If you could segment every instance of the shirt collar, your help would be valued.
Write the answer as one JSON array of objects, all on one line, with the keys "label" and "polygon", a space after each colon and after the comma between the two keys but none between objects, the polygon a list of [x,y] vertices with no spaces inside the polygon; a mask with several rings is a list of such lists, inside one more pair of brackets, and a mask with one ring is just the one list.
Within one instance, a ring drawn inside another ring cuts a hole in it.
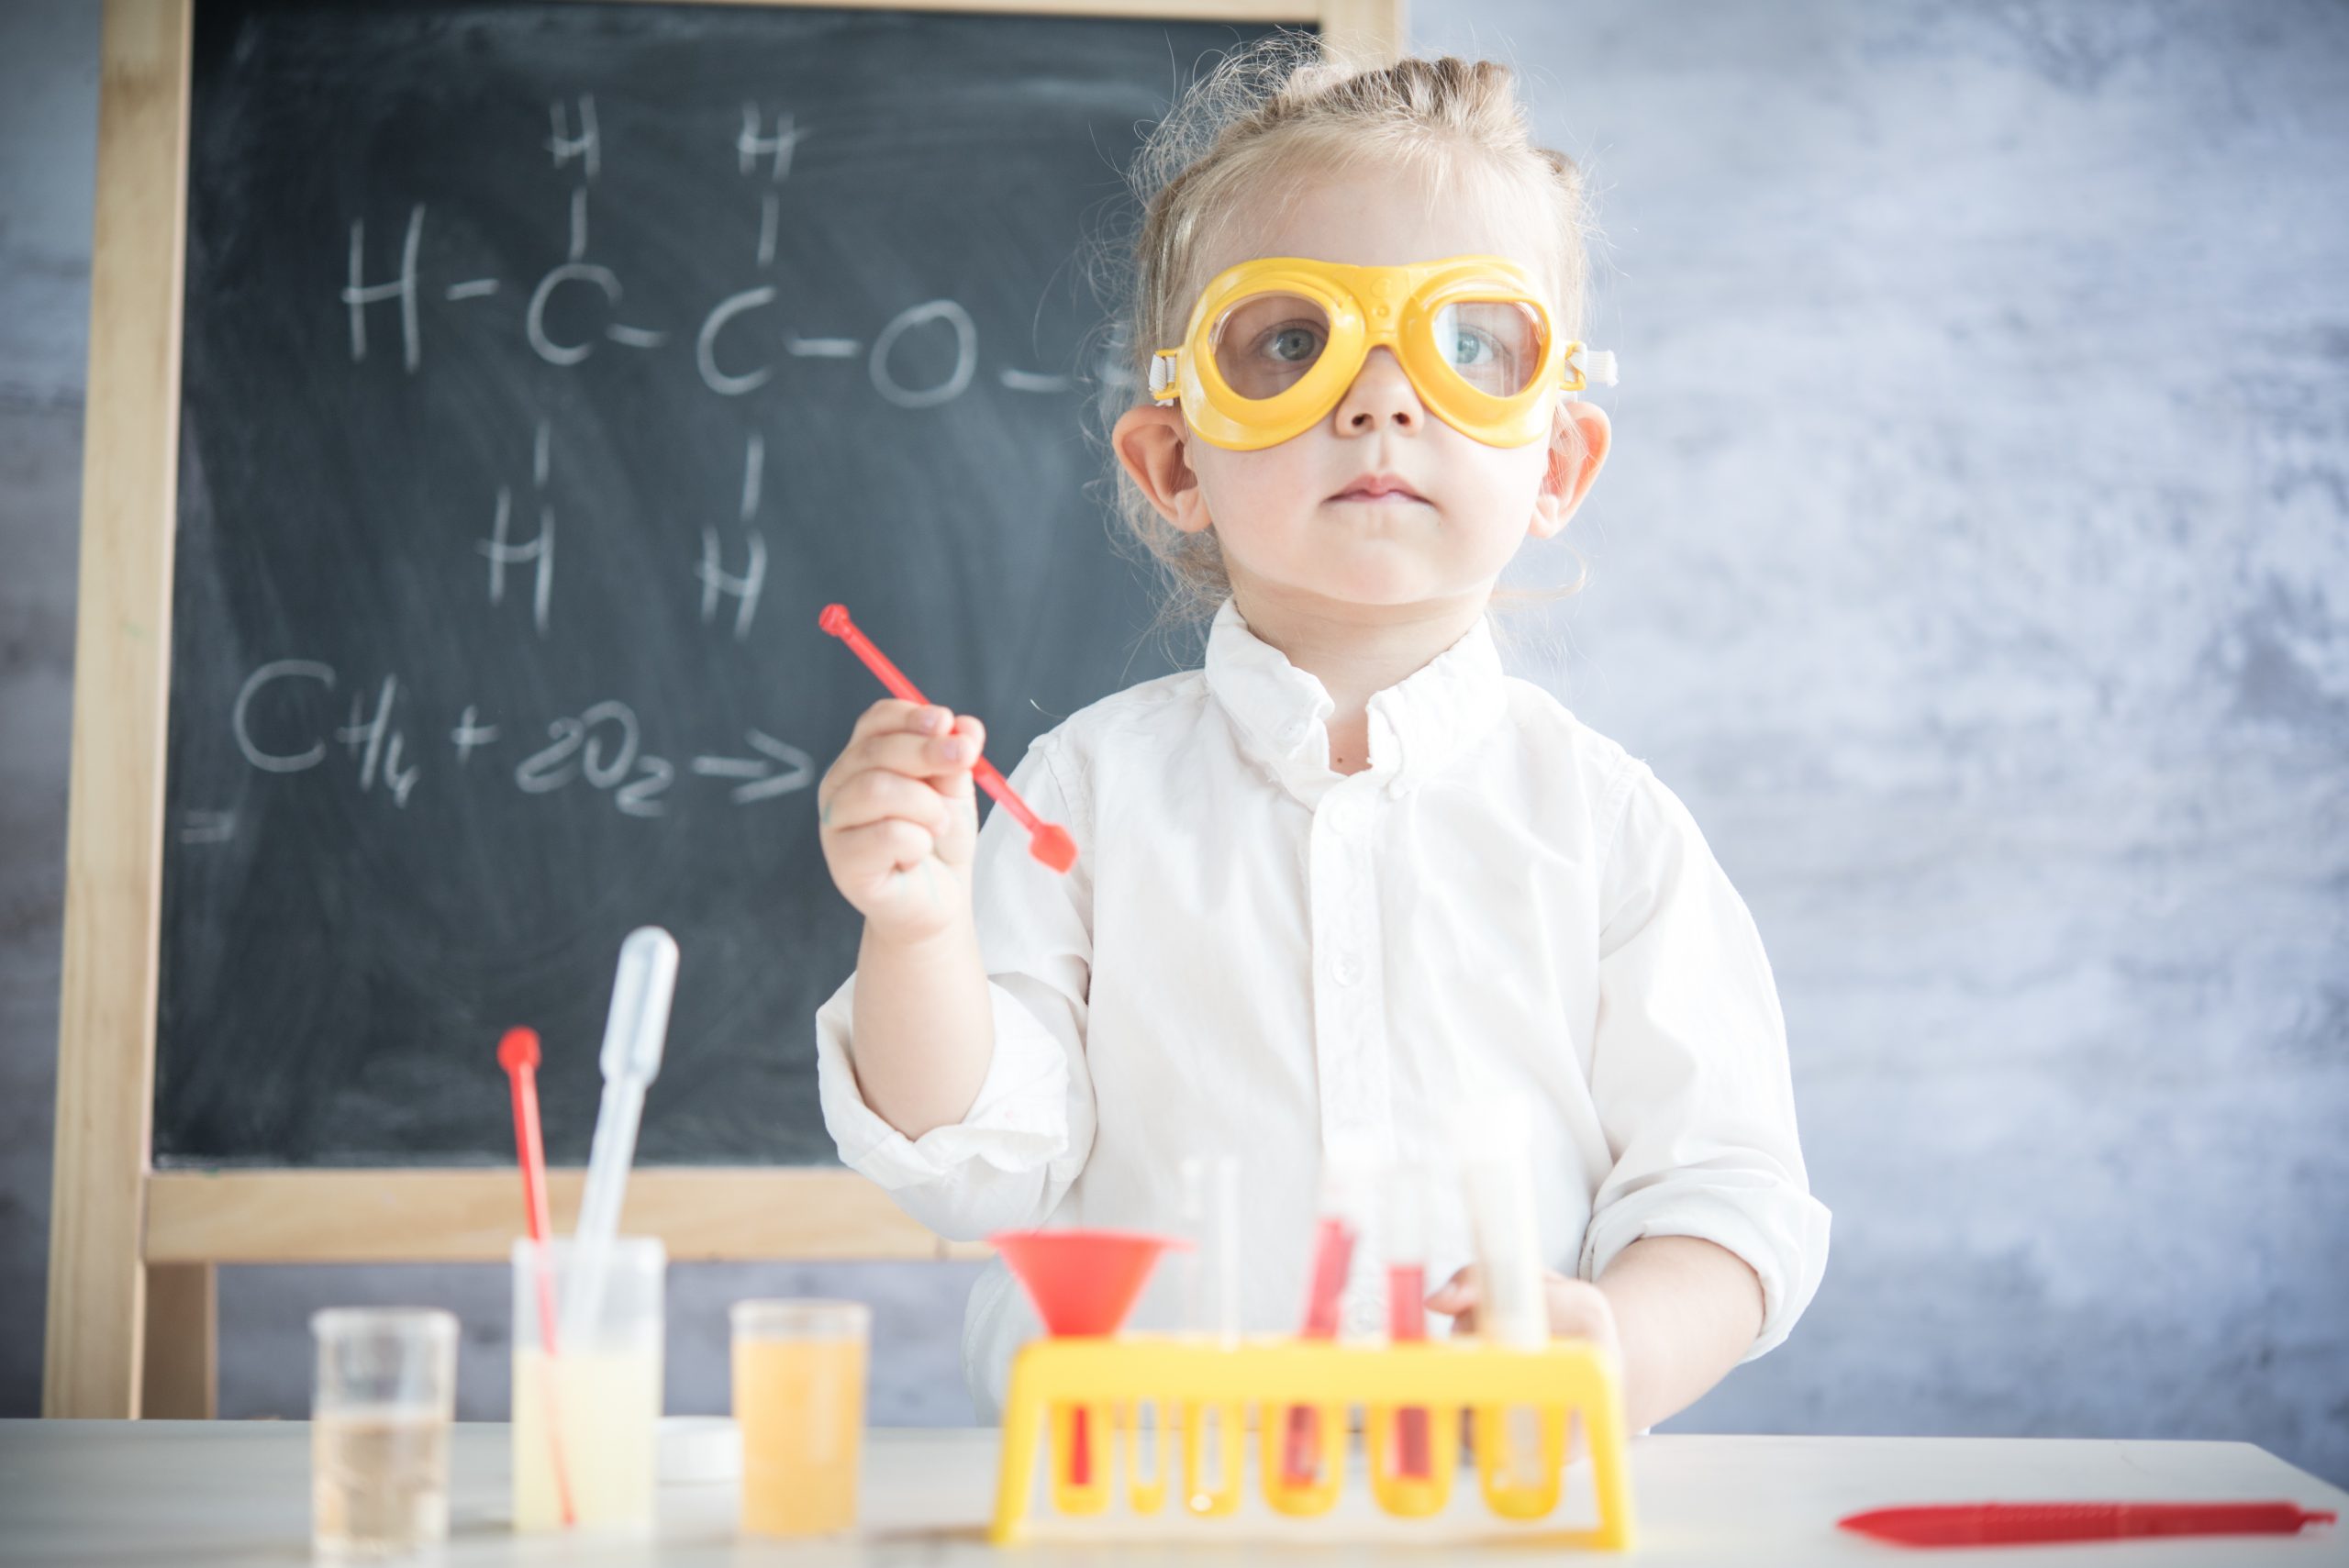
[{"label": "shirt collar", "polygon": [[[1245,750],[1308,805],[1341,777],[1330,769],[1327,722],[1336,706],[1317,676],[1297,667],[1248,628],[1231,598],[1224,600],[1209,629],[1205,663],[1207,684],[1235,726]],[[1480,617],[1466,634],[1417,672],[1373,696],[1367,704],[1371,774],[1396,793],[1428,779],[1501,718],[1506,706],[1505,679],[1487,617]]]}]

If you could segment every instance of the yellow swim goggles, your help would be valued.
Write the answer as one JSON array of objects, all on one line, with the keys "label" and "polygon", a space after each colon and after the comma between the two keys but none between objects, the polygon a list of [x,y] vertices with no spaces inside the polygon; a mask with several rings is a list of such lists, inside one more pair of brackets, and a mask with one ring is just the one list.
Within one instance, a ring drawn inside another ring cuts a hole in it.
[{"label": "yellow swim goggles", "polygon": [[1154,350],[1148,391],[1159,404],[1179,399],[1188,424],[1204,440],[1222,448],[1252,451],[1284,442],[1315,425],[1337,406],[1376,346],[1392,350],[1425,406],[1462,433],[1491,446],[1520,446],[1549,436],[1557,395],[1616,382],[1614,354],[1557,340],[1549,306],[1529,272],[1504,258],[1472,255],[1402,266],[1353,266],[1300,258],[1260,258],[1229,268],[1208,283],[1191,315],[1184,347]]}]

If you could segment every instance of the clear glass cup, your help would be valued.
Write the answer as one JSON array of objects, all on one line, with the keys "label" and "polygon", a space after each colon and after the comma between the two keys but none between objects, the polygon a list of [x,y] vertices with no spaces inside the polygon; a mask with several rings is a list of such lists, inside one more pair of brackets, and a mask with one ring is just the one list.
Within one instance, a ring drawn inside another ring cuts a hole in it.
[{"label": "clear glass cup", "polygon": [[[570,1240],[542,1245],[524,1239],[514,1243],[511,1396],[512,1496],[515,1529],[529,1532],[573,1529],[648,1534],[654,1525],[659,1422],[663,1401],[663,1304],[665,1249],[658,1238],[616,1238],[607,1251],[591,1329],[575,1343],[578,1273]],[[549,1353],[548,1325],[553,1325],[553,1354]]]},{"label": "clear glass cup", "polygon": [[740,1301],[730,1308],[733,1412],[740,1431],[742,1455],[740,1526],[745,1535],[802,1538],[846,1530],[855,1525],[868,1355],[870,1309],[857,1302],[815,1299]]},{"label": "clear glass cup", "polygon": [[449,1432],[453,1414],[458,1324],[452,1313],[433,1308],[337,1308],[317,1312],[310,1320],[317,1351],[312,1406],[313,1554],[331,1563],[384,1562],[437,1551],[448,1539]]}]

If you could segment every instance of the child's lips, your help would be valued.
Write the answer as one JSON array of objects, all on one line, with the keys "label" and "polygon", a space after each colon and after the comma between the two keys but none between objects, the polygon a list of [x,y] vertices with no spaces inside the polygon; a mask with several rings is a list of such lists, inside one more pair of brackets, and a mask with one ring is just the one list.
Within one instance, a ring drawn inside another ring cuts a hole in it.
[{"label": "child's lips", "polygon": [[1354,485],[1331,497],[1331,501],[1367,504],[1426,504],[1424,497],[1405,486],[1375,489],[1365,485]]}]

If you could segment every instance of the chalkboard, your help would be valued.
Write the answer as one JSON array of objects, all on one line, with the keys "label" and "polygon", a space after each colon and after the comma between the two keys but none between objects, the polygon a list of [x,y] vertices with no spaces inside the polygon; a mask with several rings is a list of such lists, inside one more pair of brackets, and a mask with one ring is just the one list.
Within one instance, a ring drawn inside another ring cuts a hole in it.
[{"label": "chalkboard", "polygon": [[983,716],[1004,768],[1061,715],[1164,668],[1146,578],[1117,551],[1081,404],[1108,362],[1081,246],[1131,218],[1119,171],[1182,79],[1263,28],[1118,19],[742,6],[301,5],[198,0],[193,46],[184,342],[152,1152],[159,1166],[478,1165],[512,1157],[497,1033],[527,1022],[547,1041],[541,1089],[551,1159],[584,1160],[598,1088],[594,1059],[620,939],[639,923],[669,928],[684,953],[665,1068],[646,1106],[639,1156],[664,1164],[831,1164],[814,1091],[812,1013],[852,966],[859,924],[823,871],[809,787],[880,688],[816,619],[838,599],[934,699]]}]

